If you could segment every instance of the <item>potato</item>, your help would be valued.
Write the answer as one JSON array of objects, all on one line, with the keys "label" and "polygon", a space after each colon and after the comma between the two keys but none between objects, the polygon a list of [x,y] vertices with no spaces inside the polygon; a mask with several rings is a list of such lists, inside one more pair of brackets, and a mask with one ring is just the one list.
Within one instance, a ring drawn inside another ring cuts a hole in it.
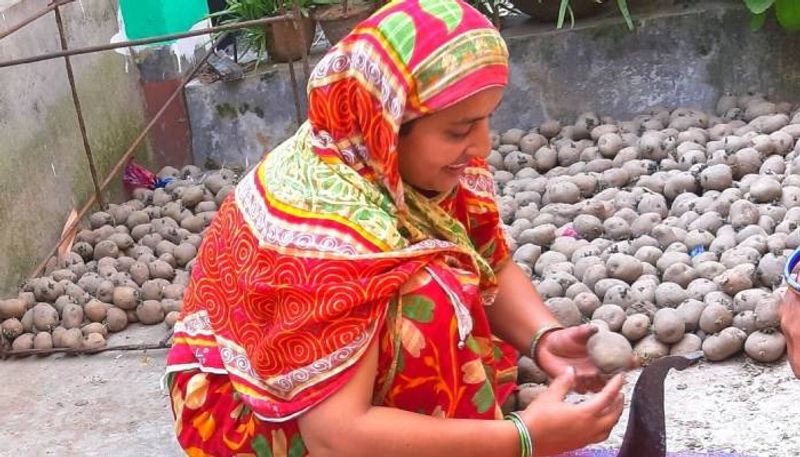
[{"label": "potato", "polygon": [[693,332],[699,328],[699,322],[703,311],[707,305],[699,300],[693,299],[687,299],[679,305],[676,309],[683,319],[685,326],[685,330],[688,332]]},{"label": "potato", "polygon": [[84,305],[83,309],[86,319],[92,322],[101,322],[105,320],[107,315],[108,310],[111,305],[102,302],[96,299],[92,299],[85,305]]},{"label": "potato", "polygon": [[106,318],[105,323],[108,331],[113,332],[118,332],[123,330],[127,327],[128,323],[128,318],[125,311],[119,308],[112,307],[108,309]]},{"label": "potato", "polygon": [[[189,242],[184,242],[173,249],[173,254],[178,265],[184,266],[197,256],[197,247]],[[529,264],[535,263],[535,260]],[[538,250],[541,252],[541,249]]]},{"label": "potato", "polygon": [[37,300],[43,302],[51,303],[64,293],[64,288],[62,285],[50,278],[41,278],[36,280],[34,284],[33,291]]},{"label": "potato", "polygon": [[84,309],[79,305],[71,303],[65,305],[62,311],[62,319],[61,324],[65,329],[77,328],[81,326],[83,322],[84,316]]},{"label": "potato", "polygon": [[675,309],[669,308],[663,308],[656,312],[653,322],[653,326],[654,334],[659,341],[668,344],[672,344],[681,340],[685,332],[685,323],[682,314]]},{"label": "potato", "polygon": [[141,301],[141,295],[139,291],[131,287],[123,286],[114,288],[112,302],[116,306],[124,310],[134,310]]},{"label": "potato", "polygon": [[602,330],[589,338],[587,348],[590,360],[603,372],[609,374],[624,371],[630,368],[634,359],[633,354],[633,350],[628,340],[620,334]]},{"label": "potato", "polygon": [[13,298],[5,300],[0,300],[0,320],[12,318],[21,319],[28,309],[28,304],[23,300],[19,298]]},{"label": "potato", "polygon": [[777,331],[772,332],[756,331],[748,336],[745,342],[744,347],[746,354],[758,362],[767,363],[773,362],[781,358],[786,348],[786,342],[782,333]]},{"label": "potato", "polygon": [[650,332],[650,319],[646,314],[636,313],[626,317],[621,329],[622,334],[630,341],[635,342],[645,337]]},{"label": "potato", "polygon": [[33,342],[33,349],[51,349],[54,347],[53,343],[53,339],[51,334],[47,332],[40,332],[35,335]]},{"label": "potato", "polygon": [[176,311],[172,311],[167,314],[166,315],[164,321],[167,327],[168,328],[172,329],[179,318],[180,314],[180,313]]},{"label": "potato", "polygon": [[669,346],[657,340],[655,336],[651,334],[646,336],[633,346],[634,353],[644,365],[669,354]]},{"label": "potato", "polygon": [[94,249],[93,256],[94,260],[99,260],[103,258],[108,257],[116,258],[119,254],[119,247],[113,240],[107,239],[97,243]]},{"label": "potato", "polygon": [[[36,304],[36,300],[35,295],[31,292],[23,292],[18,293],[18,299],[22,300],[27,308],[28,309],[32,308]],[[2,306],[2,300],[0,300],[0,306]]]},{"label": "potato", "polygon": [[606,263],[606,269],[610,277],[622,280],[628,283],[632,283],[642,275],[643,267],[641,261],[632,256],[618,253],[611,255]]},{"label": "potato", "polygon": [[[753,283],[752,279],[756,269],[751,265],[740,265],[732,269],[726,271],[713,279],[717,283],[722,291],[730,295],[734,295],[739,292],[753,287]],[[739,267],[746,267],[749,266],[749,269]]]},{"label": "potato", "polygon": [[670,355],[685,355],[700,351],[702,348],[702,341],[700,337],[692,333],[686,333],[680,341],[674,344],[670,349]]},{"label": "potato", "polygon": [[655,292],[655,299],[656,305],[663,308],[664,307],[674,308],[688,298],[687,292],[679,285],[671,282],[665,282],[657,286]]},{"label": "potato", "polygon": [[721,304],[711,304],[707,305],[701,314],[699,322],[699,328],[708,334],[712,334],[717,333],[726,328],[731,326],[733,322],[733,314],[731,310]]},{"label": "potato", "polygon": [[136,308],[136,316],[139,322],[146,325],[153,325],[164,321],[165,316],[160,302],[153,300],[148,300],[139,304]]},{"label": "potato", "polygon": [[735,315],[733,321],[732,326],[743,330],[748,336],[757,330],[756,319],[756,315],[754,311],[749,310],[745,310]]},{"label": "potato", "polygon": [[81,327],[81,331],[84,336],[86,336],[92,333],[96,333],[101,334],[106,339],[108,335],[108,330],[106,326],[101,323],[95,322]]},{"label": "potato", "polygon": [[702,348],[704,354],[707,359],[711,361],[722,361],[738,353],[743,348],[747,335],[740,329],[733,327],[728,327],[719,332],[718,334],[710,335],[703,341]]},{"label": "potato", "polygon": [[683,263],[676,263],[669,266],[664,270],[663,277],[664,282],[674,283],[683,288],[687,288],[690,283],[699,277],[699,276],[696,270],[690,266]]},{"label": "potato", "polygon": [[55,308],[45,303],[38,303],[33,309],[33,325],[36,330],[49,332],[59,324],[59,315]]},{"label": "potato", "polygon": [[60,338],[60,347],[74,349],[78,349],[82,348],[83,344],[83,336],[79,328],[74,328],[72,329],[64,330],[64,331]]},{"label": "potato", "polygon": [[103,335],[99,333],[90,333],[82,338],[81,344],[83,348],[89,350],[102,348],[106,346],[106,341]]},{"label": "potato", "polygon": [[13,340],[12,346],[12,350],[17,351],[28,350],[33,349],[34,341],[34,334],[30,333],[25,333],[20,335]]},{"label": "potato", "polygon": [[530,383],[521,383],[519,386],[516,398],[512,410],[521,410],[525,408],[529,405],[544,392],[547,390],[547,386],[542,384]]},{"label": "potato", "polygon": [[780,325],[780,300],[773,296],[765,297],[759,301],[754,310],[756,317],[756,326],[758,330],[764,330],[776,328]]},{"label": "potato", "polygon": [[747,310],[754,311],[759,303],[763,300],[770,298],[771,294],[761,289],[748,289],[738,292],[733,298],[733,307],[732,309],[734,313],[739,313]]},{"label": "potato", "polygon": [[92,229],[96,229],[101,227],[105,225],[110,225],[114,223],[113,217],[109,214],[105,212],[97,212],[90,215],[89,218],[90,225]]},{"label": "potato", "polygon": [[160,278],[170,280],[175,276],[175,272],[173,267],[166,262],[162,260],[157,260],[149,264],[150,276],[153,278]]},{"label": "potato", "polygon": [[626,319],[625,311],[619,306],[615,304],[605,304],[596,309],[592,315],[592,320],[602,320],[607,323],[610,331],[617,332],[621,329]]},{"label": "potato", "polygon": [[178,284],[173,284],[166,286],[163,290],[163,297],[166,299],[180,300],[184,297],[185,286]]},{"label": "potato", "polygon": [[567,327],[579,325],[582,323],[582,319],[581,312],[573,301],[567,298],[551,298],[546,300],[546,304],[561,324]]},{"label": "potato", "polygon": [[592,316],[596,309],[600,307],[601,303],[597,296],[590,292],[582,292],[574,297],[573,301],[578,308],[581,313],[583,317],[588,317]]},{"label": "potato", "polygon": [[12,341],[20,335],[24,333],[25,330],[22,324],[18,319],[14,318],[10,318],[3,321],[0,325],[0,332],[4,337],[10,341]]}]

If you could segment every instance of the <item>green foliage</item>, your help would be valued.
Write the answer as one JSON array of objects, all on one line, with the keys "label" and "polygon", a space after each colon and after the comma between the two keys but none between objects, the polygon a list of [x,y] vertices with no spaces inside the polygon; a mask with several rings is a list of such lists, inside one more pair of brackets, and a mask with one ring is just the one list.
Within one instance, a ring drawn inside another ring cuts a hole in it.
[{"label": "green foliage", "polygon": [[[573,28],[575,20],[570,4],[570,0],[560,0],[560,5],[557,23],[557,28],[561,29],[564,23],[566,14],[568,12],[570,16],[570,23]],[[627,0],[616,0],[617,7],[625,20],[629,30],[634,30],[633,20],[628,7]],[[597,0],[598,3],[602,3],[602,0]]]},{"label": "green foliage", "polygon": [[[515,8],[506,0],[468,0],[469,4],[494,21],[498,18],[510,14],[520,12]],[[559,0],[559,12],[556,24],[558,30],[562,28],[569,14],[570,26],[574,26],[575,20],[573,12],[570,4],[570,0]],[[627,0],[615,0],[618,8],[630,30],[634,29],[633,19],[630,13]],[[600,3],[610,0],[594,0]],[[545,0],[537,0],[540,3]]]},{"label": "green foliage", "polygon": [[794,31],[800,30],[800,3],[796,0],[744,0],[745,5],[753,15],[751,22],[751,29],[758,30],[762,28],[770,11],[774,10],[778,22],[785,30]]},{"label": "green foliage", "polygon": [[[281,0],[226,0],[226,9],[213,14],[209,17],[219,17],[222,25],[260,19],[266,17],[272,17],[281,15]],[[251,50],[256,51],[260,60],[266,51],[266,34],[264,26],[253,26],[242,30],[242,40],[244,44],[243,54]],[[308,15],[308,7],[312,4],[312,0],[298,0],[303,15]],[[294,11],[294,0],[282,0],[284,11],[289,12]]]}]

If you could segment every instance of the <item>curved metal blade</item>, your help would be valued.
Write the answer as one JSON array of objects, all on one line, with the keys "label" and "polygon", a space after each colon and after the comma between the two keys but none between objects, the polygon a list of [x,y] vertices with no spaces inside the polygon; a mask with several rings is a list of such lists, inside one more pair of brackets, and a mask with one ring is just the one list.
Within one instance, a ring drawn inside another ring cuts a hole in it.
[{"label": "curved metal blade", "polygon": [[702,352],[697,352],[682,356],[668,356],[657,360],[643,369],[634,389],[627,427],[620,450],[617,457],[666,457],[666,433],[664,407],[664,383],[666,376],[671,369],[683,370],[702,359]]}]

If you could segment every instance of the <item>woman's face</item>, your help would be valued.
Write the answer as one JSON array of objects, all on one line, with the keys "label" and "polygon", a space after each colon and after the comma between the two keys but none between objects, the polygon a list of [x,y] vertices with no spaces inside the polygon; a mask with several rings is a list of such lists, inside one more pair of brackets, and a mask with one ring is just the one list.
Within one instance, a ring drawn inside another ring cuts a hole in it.
[{"label": "woman's face", "polygon": [[444,110],[420,118],[412,122],[409,131],[400,136],[398,148],[399,171],[404,181],[416,188],[424,191],[447,192],[457,185],[469,161],[474,157],[486,157],[491,151],[489,119],[500,103],[503,93],[502,88],[488,88]]}]

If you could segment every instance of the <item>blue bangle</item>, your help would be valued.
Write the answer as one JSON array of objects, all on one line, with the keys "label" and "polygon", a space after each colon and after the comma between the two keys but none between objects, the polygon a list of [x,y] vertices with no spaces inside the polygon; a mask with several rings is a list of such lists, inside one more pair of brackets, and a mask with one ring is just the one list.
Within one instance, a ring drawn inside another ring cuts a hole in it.
[{"label": "blue bangle", "polygon": [[800,283],[793,277],[792,273],[800,261],[800,248],[797,248],[789,257],[784,267],[783,276],[789,286],[796,291],[800,291]]}]

